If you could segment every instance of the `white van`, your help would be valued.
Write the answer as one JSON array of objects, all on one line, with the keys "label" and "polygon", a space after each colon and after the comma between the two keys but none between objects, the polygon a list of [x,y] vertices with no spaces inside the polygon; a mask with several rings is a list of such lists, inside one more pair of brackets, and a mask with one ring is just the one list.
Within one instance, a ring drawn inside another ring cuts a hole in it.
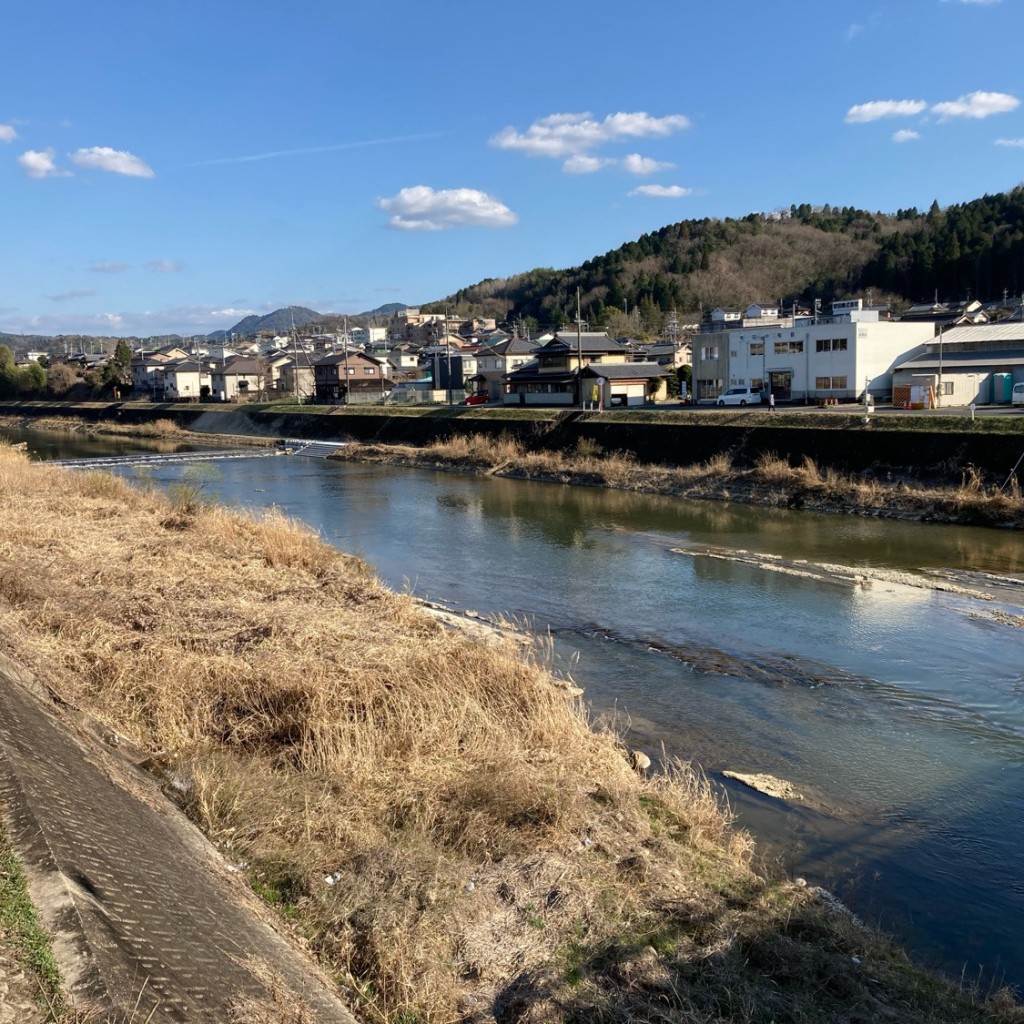
[{"label": "white van", "polygon": [[1011,401],[1013,406],[1024,406],[1024,382],[1013,384]]},{"label": "white van", "polygon": [[721,393],[715,402],[719,406],[734,405],[745,406],[749,404],[762,404],[761,391],[754,391],[747,387],[732,387]]}]

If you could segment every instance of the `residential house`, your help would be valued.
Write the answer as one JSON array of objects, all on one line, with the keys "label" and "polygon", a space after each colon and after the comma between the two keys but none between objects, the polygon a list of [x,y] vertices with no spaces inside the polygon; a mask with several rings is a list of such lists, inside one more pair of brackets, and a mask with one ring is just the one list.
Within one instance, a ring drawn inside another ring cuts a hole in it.
[{"label": "residential house", "polygon": [[314,362],[309,353],[300,350],[276,366],[275,394],[279,397],[292,397],[303,403],[313,401],[315,397],[315,377]]},{"label": "residential house", "polygon": [[193,356],[187,356],[177,359],[173,359],[156,368],[153,398],[158,401],[197,401],[209,395],[211,384],[211,368],[208,362]]},{"label": "residential house", "polygon": [[247,356],[233,355],[217,365],[212,374],[211,384],[214,397],[222,401],[234,402],[266,399],[270,385],[270,373],[267,361],[261,358]]},{"label": "residential house", "polygon": [[[503,400],[505,404],[577,406],[588,399],[581,373],[588,367],[593,367],[598,374],[606,367],[633,364],[623,377],[617,369],[601,379],[608,381],[607,388],[601,387],[605,405],[619,404],[626,405],[642,404],[646,399],[648,384],[663,379],[664,371],[654,363],[633,363],[629,347],[601,332],[583,332],[578,334],[571,329],[559,334],[536,350],[534,360],[505,375]],[[640,381],[644,398],[636,394],[636,381]]]},{"label": "residential house", "polygon": [[466,386],[477,392],[486,391],[492,401],[501,400],[504,392],[503,382],[506,375],[534,360],[537,345],[528,339],[516,337],[506,337],[506,339],[481,348],[476,355],[477,373],[468,379]]},{"label": "residential house", "polygon": [[160,352],[149,353],[139,352],[133,355],[130,365],[132,380],[133,391],[153,398],[162,387],[160,373],[167,364],[173,361],[173,356]]},{"label": "residential house", "polygon": [[348,349],[343,352],[329,354],[313,363],[315,398],[317,402],[363,404],[382,401],[395,383],[386,376],[387,361],[376,359],[359,350]]}]

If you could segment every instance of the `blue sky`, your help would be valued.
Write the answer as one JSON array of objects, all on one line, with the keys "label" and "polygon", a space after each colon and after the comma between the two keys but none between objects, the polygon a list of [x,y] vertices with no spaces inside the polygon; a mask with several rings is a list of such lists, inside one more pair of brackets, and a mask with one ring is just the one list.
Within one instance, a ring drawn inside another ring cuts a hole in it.
[{"label": "blue sky", "polygon": [[1024,182],[1024,17],[1020,0],[827,0],[681,0],[611,5],[603,0],[524,0],[514,5],[380,1],[359,5],[321,0],[178,0],[174,3],[38,0],[7,5],[0,105],[0,332],[111,334],[204,333],[293,302],[325,312],[356,313],[390,302],[425,303],[478,281],[544,266],[571,267],[655,229],[688,218],[740,216],[799,203],[849,205],[882,211],[958,203]]}]

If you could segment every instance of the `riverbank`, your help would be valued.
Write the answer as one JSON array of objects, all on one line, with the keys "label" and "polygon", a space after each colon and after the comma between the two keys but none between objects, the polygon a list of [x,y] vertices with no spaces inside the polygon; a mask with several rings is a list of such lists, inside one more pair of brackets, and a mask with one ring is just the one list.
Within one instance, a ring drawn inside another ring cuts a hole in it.
[{"label": "riverbank", "polygon": [[752,468],[736,467],[725,454],[698,465],[683,468],[648,466],[620,453],[606,453],[595,444],[581,443],[569,453],[531,452],[511,437],[493,439],[474,434],[420,447],[351,443],[334,456],[339,459],[487,474],[511,478],[581,486],[596,486],[700,500],[720,501],[923,522],[988,526],[1012,529],[1024,529],[1024,498],[1014,479],[1006,490],[984,483],[978,474],[967,474],[959,486],[942,488],[903,481],[872,479],[819,467],[809,458],[796,467],[776,456],[761,456]]},{"label": "riverbank", "polygon": [[[857,473],[840,471],[806,456],[796,461],[768,451],[754,456],[750,465],[738,462],[731,451],[720,452],[703,461],[684,466],[651,464],[623,451],[608,451],[590,436],[581,437],[567,451],[542,448],[508,432],[458,433],[414,445],[353,440],[338,417],[332,437],[350,439],[335,458],[438,469],[582,486],[596,486],[686,498],[933,523],[1024,529],[1024,498],[1016,475],[1012,473],[996,481],[968,463],[965,468],[946,466],[947,483],[921,480],[911,472],[880,468]],[[0,425],[24,429],[73,431],[88,436],[137,436],[181,444],[201,438],[204,443],[268,446],[285,435],[283,422],[254,427],[242,412],[204,418],[202,431],[187,429],[170,418],[142,423],[60,416],[0,416]],[[228,426],[247,434],[211,432],[211,428]]]},{"label": "riverbank", "polygon": [[1003,996],[987,1001],[914,968],[899,951],[834,907],[819,891],[755,872],[750,840],[733,830],[699,773],[682,764],[654,776],[643,774],[614,734],[594,731],[578,699],[516,643],[481,645],[439,625],[412,601],[381,586],[359,560],[337,553],[304,529],[270,514],[257,522],[180,496],[177,502],[104,474],[72,473],[29,461],[9,450],[0,451],[0,505],[9,524],[0,590],[0,625],[8,652],[55,691],[149,753],[145,759],[236,868],[329,967],[362,1020],[383,1021],[716,1020],[1021,1020],[1020,1012]]}]

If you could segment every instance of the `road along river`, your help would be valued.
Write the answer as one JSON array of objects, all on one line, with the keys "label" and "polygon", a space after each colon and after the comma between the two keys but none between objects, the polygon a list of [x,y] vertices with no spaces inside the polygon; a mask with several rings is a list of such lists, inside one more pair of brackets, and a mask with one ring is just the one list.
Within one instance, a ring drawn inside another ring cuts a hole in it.
[{"label": "road along river", "polygon": [[[1024,987],[1024,676],[1024,537],[1015,533],[792,512],[433,472],[284,457],[144,469],[146,477],[164,486],[188,479],[225,503],[255,509],[272,505],[316,528],[332,544],[368,559],[389,584],[459,609],[509,616],[552,634],[557,667],[582,686],[595,715],[615,718],[635,747],[697,761],[724,786],[741,824],[764,840],[770,867],[831,887],[864,917],[893,932],[925,961],[988,986],[1006,981]],[[724,771],[771,773],[792,783],[798,797],[777,801],[722,777]],[[69,457],[34,434],[29,443],[36,454]]]}]

